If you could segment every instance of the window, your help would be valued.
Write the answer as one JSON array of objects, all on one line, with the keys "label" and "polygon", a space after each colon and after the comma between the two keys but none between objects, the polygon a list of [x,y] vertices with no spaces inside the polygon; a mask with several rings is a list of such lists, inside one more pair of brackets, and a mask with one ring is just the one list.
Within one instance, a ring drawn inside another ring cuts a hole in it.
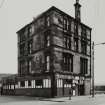
[{"label": "window", "polygon": [[75,33],[74,32],[74,21],[71,21],[71,32]]},{"label": "window", "polygon": [[71,20],[68,20],[67,27],[67,28],[70,33],[71,29]]},{"label": "window", "polygon": [[22,75],[24,74],[25,66],[25,61],[23,60],[24,61],[20,61],[20,72],[19,70],[21,76]]},{"label": "window", "polygon": [[32,36],[30,35],[34,34],[34,25],[30,25],[29,30],[29,35]]},{"label": "window", "polygon": [[84,27],[82,27],[82,35],[81,36],[85,38],[87,38],[86,32],[86,28]]},{"label": "window", "polygon": [[72,66],[73,66],[72,62],[73,64],[72,57],[69,57],[68,60],[68,65],[69,67],[68,68],[70,72],[73,72]]},{"label": "window", "polygon": [[66,49],[67,47],[67,37],[64,37],[64,45]]},{"label": "window", "polygon": [[29,41],[28,44],[28,54],[31,54],[32,52],[32,41]]},{"label": "window", "polygon": [[50,36],[46,36],[46,45],[49,46],[50,46]]},{"label": "window", "polygon": [[50,69],[50,56],[48,54],[46,57],[46,71],[47,73]]},{"label": "window", "polygon": [[20,42],[24,41],[26,38],[24,34],[24,30],[22,30],[19,36],[20,38],[19,37],[20,41]]},{"label": "window", "polygon": [[71,37],[64,37],[64,44],[65,48],[71,49]]},{"label": "window", "polygon": [[48,16],[46,20],[47,26],[50,26],[50,17]]},{"label": "window", "polygon": [[78,33],[78,24],[76,22],[74,27],[75,29],[75,34],[77,37]]},{"label": "window", "polygon": [[78,25],[78,35],[81,36],[81,25]]},{"label": "window", "polygon": [[87,54],[87,42],[85,41],[81,41],[81,51],[83,54]]},{"label": "window", "polygon": [[21,81],[20,84],[21,87],[24,87],[25,85],[25,81]]},{"label": "window", "polygon": [[76,38],[74,38],[74,50],[77,51],[78,51],[78,39]]},{"label": "window", "polygon": [[64,81],[64,87],[71,87],[72,81],[73,80],[66,79],[62,80]]},{"label": "window", "polygon": [[66,71],[73,72],[73,56],[71,54],[65,53],[63,55],[63,60],[64,70]]},{"label": "window", "polygon": [[25,53],[25,44],[21,44],[23,45],[20,45],[20,55],[24,55]]},{"label": "window", "polygon": [[32,71],[32,61],[30,59],[28,62],[28,70],[30,74]]},{"label": "window", "polygon": [[89,29],[86,30],[86,35],[89,40],[91,36],[91,30]]},{"label": "window", "polygon": [[49,30],[44,33],[45,35],[45,45],[46,47],[50,46],[50,31]]},{"label": "window", "polygon": [[83,74],[87,74],[88,72],[88,59],[82,58],[80,58],[80,73]]},{"label": "window", "polygon": [[67,41],[68,44],[68,48],[71,49],[71,38],[68,38],[68,43]]},{"label": "window", "polygon": [[67,19],[64,19],[64,30],[67,30],[67,26],[68,28],[67,23]]}]

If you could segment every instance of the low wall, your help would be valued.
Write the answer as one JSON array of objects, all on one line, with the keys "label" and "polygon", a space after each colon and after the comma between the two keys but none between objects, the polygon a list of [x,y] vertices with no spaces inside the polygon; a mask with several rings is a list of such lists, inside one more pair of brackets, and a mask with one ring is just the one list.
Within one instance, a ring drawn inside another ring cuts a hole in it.
[{"label": "low wall", "polygon": [[43,97],[51,97],[51,89],[49,88],[36,88],[38,89],[32,88],[25,88],[23,89],[8,90],[3,90],[3,95],[23,95],[30,96]]}]

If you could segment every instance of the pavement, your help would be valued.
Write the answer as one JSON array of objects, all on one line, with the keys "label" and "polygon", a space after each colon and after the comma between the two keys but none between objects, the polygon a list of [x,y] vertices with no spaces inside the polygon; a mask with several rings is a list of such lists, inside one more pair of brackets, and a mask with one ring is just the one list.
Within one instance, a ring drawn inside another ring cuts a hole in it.
[{"label": "pavement", "polygon": [[20,96],[0,96],[0,105],[105,105],[105,94],[101,94],[99,95],[95,95],[95,97],[93,98],[90,96],[79,96],[71,97],[71,100],[69,100],[69,97],[52,98],[42,98],[36,97]]}]

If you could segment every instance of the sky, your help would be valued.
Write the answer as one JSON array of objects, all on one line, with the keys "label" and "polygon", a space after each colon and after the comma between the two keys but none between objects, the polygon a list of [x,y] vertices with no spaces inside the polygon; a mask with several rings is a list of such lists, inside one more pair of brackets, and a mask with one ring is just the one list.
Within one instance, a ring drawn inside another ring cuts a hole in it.
[{"label": "sky", "polygon": [[[0,11],[0,73],[17,73],[17,36],[16,32],[24,26],[32,21],[34,17],[35,17],[43,12],[52,6],[55,6],[65,12],[74,17],[75,12],[74,10],[74,6],[75,0],[4,0],[4,2],[2,6],[1,4]],[[94,43],[98,43],[105,42],[105,36],[104,32],[105,24],[105,8],[104,3],[105,5],[105,0],[80,0],[80,4],[82,5],[81,12],[81,21],[92,28],[92,40],[96,42]],[[95,46],[95,83],[98,84],[105,84],[105,73],[104,66],[105,62],[104,58],[105,50],[105,45],[97,45],[99,46]],[[0,0],[0,3],[2,3],[2,0]]]}]

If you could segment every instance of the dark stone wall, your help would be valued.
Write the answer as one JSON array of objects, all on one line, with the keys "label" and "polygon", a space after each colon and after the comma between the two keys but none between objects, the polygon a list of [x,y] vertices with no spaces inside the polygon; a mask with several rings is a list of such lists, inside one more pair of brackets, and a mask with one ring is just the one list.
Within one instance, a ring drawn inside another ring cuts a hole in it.
[{"label": "dark stone wall", "polygon": [[53,60],[54,71],[62,71],[63,70],[62,66],[63,62],[62,64],[63,60],[62,62],[63,59],[62,52],[56,51],[55,50],[53,54],[54,56],[54,62]]},{"label": "dark stone wall", "polygon": [[6,95],[20,95],[25,96],[23,95],[28,96],[42,97],[51,97],[51,89],[49,88],[45,88],[47,89],[43,88],[44,89],[41,88],[33,89],[35,88],[27,88],[25,89],[26,88],[22,89],[10,90],[3,90],[3,94]]}]

